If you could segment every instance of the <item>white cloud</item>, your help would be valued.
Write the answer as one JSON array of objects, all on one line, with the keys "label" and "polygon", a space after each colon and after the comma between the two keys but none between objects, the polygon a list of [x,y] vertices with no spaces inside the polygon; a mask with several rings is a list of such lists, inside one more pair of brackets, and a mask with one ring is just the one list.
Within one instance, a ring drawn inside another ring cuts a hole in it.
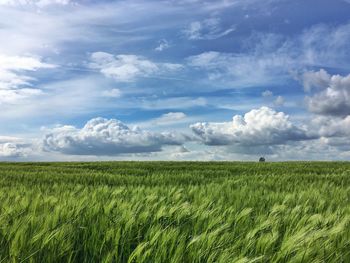
[{"label": "white cloud", "polygon": [[323,137],[319,140],[323,147],[328,147],[328,149],[332,149],[334,151],[338,151],[337,155],[333,156],[333,158],[328,158],[331,159],[344,159],[340,157],[342,156],[340,155],[346,155],[348,156],[347,161],[350,156],[350,148],[349,137]]},{"label": "white cloud", "polygon": [[9,142],[18,142],[22,139],[16,137],[6,136],[1,136],[0,134],[0,144],[6,143]]},{"label": "white cloud", "polygon": [[[320,136],[325,137],[350,137],[350,115],[348,115],[348,116],[344,118],[338,117],[320,116],[312,119],[311,121],[310,130],[313,130],[313,133],[318,133]],[[349,139],[347,144],[350,144],[350,143]]]},{"label": "white cloud", "polygon": [[[16,55],[21,54],[39,54],[43,56],[62,53],[62,49],[67,49],[75,51],[81,48],[81,43],[96,41],[104,41],[107,39],[102,39],[99,33],[95,31],[91,25],[95,23],[111,23],[111,17],[118,15],[119,18],[119,12],[118,8],[112,8],[108,9],[101,5],[95,8],[91,9],[83,5],[69,5],[69,9],[64,5],[55,6],[49,5],[47,9],[43,10],[37,9],[38,5],[34,4],[28,4],[24,5],[0,6],[1,27],[0,28],[0,39],[7,39],[0,43],[0,53]],[[47,3],[53,3],[57,1],[47,1]],[[65,58],[69,56],[65,53]],[[69,46],[65,45],[69,42]]]},{"label": "white cloud", "polygon": [[303,78],[303,82],[306,90],[312,91],[313,86],[317,88],[316,92],[312,95],[306,97],[306,101],[308,109],[312,112],[323,115],[345,116],[350,115],[350,74],[346,76],[335,75],[331,76],[325,70],[321,70],[317,72],[308,72],[304,74]]},{"label": "white cloud", "polygon": [[114,119],[95,118],[87,122],[85,126],[81,129],[71,126],[64,126],[56,128],[46,135],[43,141],[44,149],[48,151],[57,151],[65,154],[80,155],[97,155],[109,156],[121,154],[158,152],[162,150],[162,146],[167,145],[181,145],[187,139],[182,135],[171,133],[155,133],[142,130],[138,128],[131,128],[119,121]]},{"label": "white cloud", "polygon": [[169,42],[165,39],[163,39],[159,41],[158,45],[155,49],[155,51],[160,51],[158,52],[164,51],[164,50],[169,48],[170,46]]},{"label": "white cloud", "polygon": [[263,91],[261,95],[264,97],[272,97],[273,96],[273,92],[269,90],[265,90],[264,93]]},{"label": "white cloud", "polygon": [[[66,61],[70,59],[75,62],[88,52],[92,50],[99,50],[101,46],[105,48],[113,46],[115,50],[121,50],[130,44],[142,43],[155,28],[167,30],[173,23],[172,19],[165,19],[171,14],[183,14],[184,8],[175,9],[164,1],[90,1],[46,0],[48,1],[21,0],[17,1],[4,1],[0,9],[1,24],[0,31],[0,39],[5,40],[0,42],[0,53],[13,54],[39,54],[43,56],[51,55],[53,56],[62,55],[57,59]],[[16,5],[15,2],[31,3],[32,4]],[[35,3],[39,3],[47,8],[42,9]],[[152,23],[147,19],[152,12]],[[12,6],[6,3],[13,3]]]},{"label": "white cloud", "polygon": [[41,95],[43,95],[43,92],[39,89],[25,88],[21,88],[19,89],[0,89],[0,105],[3,104],[15,104],[19,103],[24,100],[29,98]]},{"label": "white cloud", "polygon": [[292,160],[296,161],[315,160],[321,161],[319,160],[348,160],[350,156],[349,146],[348,148],[338,145],[344,143],[344,140],[338,140],[338,138],[326,138],[322,137],[322,138],[309,141],[294,142],[289,144],[282,145],[278,145],[274,147],[272,154],[267,156],[267,160]]},{"label": "white cloud", "polygon": [[31,145],[27,143],[25,143],[22,139],[14,137],[4,136],[0,136],[0,158],[14,158],[25,157],[32,152]]},{"label": "white cloud", "polygon": [[17,88],[23,85],[30,85],[30,81],[34,79],[28,76],[27,76],[25,72],[32,71],[37,71],[38,69],[49,68],[54,68],[56,65],[49,64],[42,62],[40,58],[31,57],[27,56],[8,56],[0,53],[0,89],[10,89]]},{"label": "white cloud", "polygon": [[4,144],[0,144],[0,157],[19,157],[24,155],[23,149],[18,145],[13,143],[2,143]]},{"label": "white cloud", "polygon": [[195,98],[187,97],[172,97],[168,98],[165,98],[153,100],[149,99],[145,100],[141,102],[140,107],[144,109],[150,109],[154,110],[165,109],[182,109],[196,107],[204,107],[208,105],[208,103],[206,99],[202,97]]},{"label": "white cloud", "polygon": [[310,92],[313,88],[322,89],[327,88],[329,84],[331,77],[331,75],[327,73],[324,69],[320,69],[318,72],[312,71],[305,72],[303,75],[303,84],[305,91],[306,91]]},{"label": "white cloud", "polygon": [[224,53],[211,51],[202,53],[198,55],[192,56],[187,59],[188,65],[207,73],[209,80],[224,82],[236,82],[243,86],[248,86],[257,84],[262,85],[270,82],[274,79],[287,74],[285,69],[289,67],[292,68],[293,61],[283,53],[276,50],[274,54],[268,53],[268,52],[259,54],[257,53],[248,54]]},{"label": "white cloud", "polygon": [[70,0],[0,0],[0,5],[17,6],[29,6],[33,5],[34,6],[43,7],[51,5],[66,5],[72,2],[74,2]]},{"label": "white cloud", "polygon": [[134,80],[139,77],[147,77],[156,76],[160,74],[175,71],[180,69],[183,67],[179,64],[163,63],[156,63],[139,56],[133,55],[114,55],[104,52],[96,52],[91,55],[91,62],[89,66],[94,69],[98,69],[103,74],[108,77],[114,78],[115,80],[123,82],[129,82]]},{"label": "white cloud", "polygon": [[105,90],[102,92],[102,96],[107,97],[113,98],[117,98],[121,97],[122,93],[120,90],[121,89],[113,88],[115,89]]},{"label": "white cloud", "polygon": [[41,58],[37,58],[26,56],[8,56],[1,54],[0,55],[0,69],[5,70],[21,70],[34,71],[40,68],[52,68],[55,66],[51,64],[44,63],[39,59]]},{"label": "white cloud", "polygon": [[[300,37],[297,44],[301,54],[299,55],[305,65],[309,65],[338,68],[349,68],[349,62],[344,58],[348,57],[350,50],[349,42],[350,40],[350,23],[339,25],[332,25],[322,24],[313,26],[309,29],[304,31]],[[297,48],[296,44],[294,48]]]},{"label": "white cloud", "polygon": [[284,144],[290,141],[297,141],[310,139],[314,137],[308,135],[306,129],[293,125],[288,116],[282,112],[277,112],[267,107],[262,107],[259,109],[254,109],[242,116],[236,114],[231,122],[215,123],[198,123],[191,125],[191,128],[194,133],[199,136],[202,142],[208,145],[235,145],[238,147],[254,147]]},{"label": "white cloud", "polygon": [[42,94],[42,91],[38,89],[32,88],[31,82],[35,80],[33,77],[28,76],[28,72],[32,71],[37,71],[38,69],[49,68],[54,68],[54,65],[45,63],[40,60],[40,58],[36,58],[27,56],[7,56],[0,53],[0,104],[7,103],[16,103],[23,99]]},{"label": "white cloud", "polygon": [[285,99],[281,96],[277,96],[277,97],[274,102],[274,105],[279,106],[283,106],[285,102]]},{"label": "white cloud", "polygon": [[177,122],[186,118],[187,117],[185,113],[181,112],[170,112],[165,114],[164,114],[158,118],[156,118],[153,122],[154,124],[159,125],[163,125],[170,124],[176,122]]},{"label": "white cloud", "polygon": [[[43,84],[39,83],[37,88],[33,88],[37,94],[25,94],[17,92],[25,92],[25,87],[10,91],[4,90],[3,93],[16,93],[11,95],[15,97],[27,95],[24,100],[19,98],[9,101],[11,96],[6,97],[7,102],[1,105],[0,118],[0,122],[5,123],[14,128],[21,130],[25,127],[27,128],[47,125],[49,123],[56,122],[57,118],[61,120],[82,116],[93,115],[96,113],[96,108],[111,109],[115,103],[113,99],[103,96],[103,91],[109,90],[107,80],[100,76],[96,75],[88,75],[84,74],[82,77],[70,78],[60,81],[55,81]],[[6,127],[2,126],[1,132],[6,132]],[[5,97],[0,97],[1,99],[5,100]]]},{"label": "white cloud", "polygon": [[205,39],[207,40],[220,38],[226,35],[227,35],[235,30],[235,27],[231,27],[225,30],[223,30],[221,26],[221,22],[219,18],[210,18],[205,20],[192,22],[183,32],[189,40],[198,40]]},{"label": "white cloud", "polygon": [[254,33],[246,40],[245,51],[240,53],[228,53],[213,51],[208,51],[192,56],[187,59],[188,65],[193,67],[206,74],[210,80],[217,82],[232,83],[242,86],[263,85],[274,83],[280,83],[287,78],[290,78],[291,72],[310,67],[318,67],[321,65],[328,67],[348,69],[350,64],[345,58],[350,54],[350,48],[348,44],[350,40],[350,23],[338,26],[320,25],[313,26],[302,33],[292,38],[281,35],[269,33]]},{"label": "white cloud", "polygon": [[284,105],[285,103],[285,99],[284,97],[279,95],[280,96],[274,96],[273,92],[269,90],[266,90],[261,93],[262,97],[263,97],[269,100],[274,98],[273,105],[279,107]]},{"label": "white cloud", "polygon": [[289,75],[289,71],[302,63],[296,58],[297,48],[292,48],[285,38],[279,35],[268,33],[270,34],[253,33],[246,41],[245,47],[247,51],[240,53],[228,53],[213,51],[209,51],[188,57],[187,61],[189,65],[204,72],[208,75],[209,80],[224,82],[234,82],[241,86],[260,85],[264,85],[277,80],[282,79]]}]

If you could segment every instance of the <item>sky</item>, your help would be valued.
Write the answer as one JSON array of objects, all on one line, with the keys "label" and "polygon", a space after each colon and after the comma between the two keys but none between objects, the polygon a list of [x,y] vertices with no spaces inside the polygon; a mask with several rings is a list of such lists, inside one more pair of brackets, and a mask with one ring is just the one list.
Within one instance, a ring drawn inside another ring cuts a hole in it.
[{"label": "sky", "polygon": [[297,160],[350,160],[350,0],[160,0],[156,1],[66,0],[0,0],[0,161],[81,161],[126,160],[256,160],[263,155],[268,161]]}]

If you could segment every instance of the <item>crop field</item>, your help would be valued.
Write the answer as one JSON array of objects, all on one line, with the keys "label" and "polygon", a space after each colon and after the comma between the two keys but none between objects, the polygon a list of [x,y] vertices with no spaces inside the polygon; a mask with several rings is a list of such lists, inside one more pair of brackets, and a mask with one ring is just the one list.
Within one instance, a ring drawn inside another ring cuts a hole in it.
[{"label": "crop field", "polygon": [[95,162],[87,163],[0,163],[0,262],[226,262],[350,262],[350,163],[342,162],[245,163],[235,162]]}]

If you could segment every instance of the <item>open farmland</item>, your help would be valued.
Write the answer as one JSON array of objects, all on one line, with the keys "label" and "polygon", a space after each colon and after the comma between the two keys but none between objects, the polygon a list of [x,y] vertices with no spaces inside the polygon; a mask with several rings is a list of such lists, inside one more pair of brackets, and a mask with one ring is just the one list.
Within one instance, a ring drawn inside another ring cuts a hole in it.
[{"label": "open farmland", "polygon": [[242,262],[350,262],[350,163],[342,162],[323,163],[319,162],[271,163],[179,162],[104,162],[96,163],[0,163],[0,262]]}]

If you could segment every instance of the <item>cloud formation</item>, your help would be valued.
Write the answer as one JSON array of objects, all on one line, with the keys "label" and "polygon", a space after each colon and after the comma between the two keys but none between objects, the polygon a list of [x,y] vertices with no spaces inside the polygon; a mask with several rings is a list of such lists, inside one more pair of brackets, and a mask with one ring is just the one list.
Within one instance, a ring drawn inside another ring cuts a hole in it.
[{"label": "cloud formation", "polygon": [[[320,136],[325,137],[350,137],[350,115],[348,115],[348,116],[344,118],[338,117],[320,116],[315,118],[311,120],[310,130],[314,129],[313,133],[318,132]],[[346,144],[350,144],[349,139]]]},{"label": "cloud formation", "polygon": [[212,51],[205,52],[198,55],[191,56],[187,59],[188,65],[202,71],[206,72],[210,81],[218,81],[226,83],[237,82],[243,85],[262,85],[271,82],[271,76],[275,76],[277,73],[281,75],[286,74],[286,68],[293,68],[292,64],[295,63],[287,55],[281,52],[279,55],[278,49],[274,54],[267,53],[261,54],[255,52],[251,54],[227,53]]},{"label": "cloud formation", "polygon": [[285,102],[285,101],[284,97],[280,96],[277,96],[277,97],[274,102],[274,105],[277,106],[283,106]]},{"label": "cloud formation", "polygon": [[296,43],[292,46],[294,50],[298,50],[300,59],[301,59],[304,65],[311,65],[319,67],[321,65],[325,67],[344,68],[348,68],[350,64],[345,58],[349,56],[350,52],[350,48],[349,44],[350,38],[350,23],[348,23],[337,25],[331,25],[322,23],[311,27],[311,28],[303,32]]},{"label": "cloud formation", "polygon": [[160,52],[165,50],[169,48],[170,46],[169,42],[165,39],[160,39],[162,40],[158,41],[158,46],[153,50]]},{"label": "cloud formation", "polygon": [[241,45],[243,46],[239,52],[206,51],[196,55],[189,56],[187,59],[188,65],[193,67],[199,71],[206,72],[209,80],[217,82],[232,83],[237,83],[241,86],[263,85],[265,84],[280,83],[283,79],[290,78],[291,72],[298,71],[302,68],[318,67],[323,64],[328,67],[341,68],[345,69],[349,68],[349,63],[345,62],[344,58],[350,56],[350,48],[348,44],[350,40],[350,23],[336,26],[324,25],[315,25],[305,30],[300,34],[289,38],[277,33],[268,33],[254,32]]},{"label": "cloud formation", "polygon": [[314,113],[323,115],[344,116],[350,115],[350,74],[346,76],[336,75],[332,75],[328,74],[325,70],[321,69],[322,70],[315,72],[313,71],[304,73],[303,80],[304,86],[306,91],[311,91],[316,90],[311,96],[307,96],[306,99],[307,106],[310,111]]},{"label": "cloud formation", "polygon": [[110,77],[118,81],[125,82],[130,82],[134,80],[139,77],[148,77],[155,76],[166,73],[176,71],[182,68],[182,65],[178,64],[166,63],[156,63],[139,56],[133,55],[117,55],[115,56],[112,54],[104,52],[96,52],[91,55],[91,62],[89,66],[94,69],[98,69],[101,73],[107,77]]},{"label": "cloud formation", "polygon": [[[114,159],[119,152],[133,152],[117,157],[123,159],[151,156],[147,151],[156,149],[151,158],[170,158],[176,147],[166,144],[165,134],[130,128],[125,137],[121,135],[105,136],[80,127],[77,122],[89,116],[105,116],[112,119],[117,112],[127,122],[158,131],[169,129],[188,131],[188,124],[206,120],[217,121],[231,112],[249,112],[264,105],[279,107],[298,120],[309,125],[300,126],[272,115],[271,119],[279,123],[291,123],[292,128],[261,124],[258,118],[251,122],[243,116],[221,124],[209,123],[197,129],[198,141],[184,144],[188,151],[179,145],[177,154],[190,159],[253,159],[252,153],[266,153],[287,152],[299,158],[304,158],[334,155],[349,154],[349,93],[346,79],[350,69],[350,25],[348,17],[350,6],[340,1],[322,1],[315,13],[314,6],[317,1],[257,0],[170,0],[163,1],[17,0],[0,0],[0,66],[0,134],[13,134],[25,138],[42,138],[40,127],[60,123],[72,123],[73,126],[63,126],[47,132],[46,153],[37,152],[44,159],[97,159],[83,154],[111,155],[103,159]],[[2,159],[29,155],[27,141],[3,140],[0,145]],[[304,107],[299,103],[306,95],[293,78],[306,70],[303,82],[307,96]],[[216,143],[228,147],[207,147]],[[145,143],[141,138],[143,133],[147,134]],[[53,64],[60,65],[54,70],[44,70],[54,68]],[[307,13],[308,19],[299,18]],[[68,156],[70,152],[81,156]],[[127,130],[116,124],[119,130]]]},{"label": "cloud formation", "polygon": [[66,5],[74,1],[70,0],[0,0],[0,5],[17,6],[31,6],[43,7],[51,5]]},{"label": "cloud formation", "polygon": [[221,22],[219,18],[213,18],[206,19],[202,21],[197,21],[190,23],[190,24],[183,32],[188,39],[191,40],[211,40],[223,37],[223,36],[227,35],[235,30],[235,27],[231,27],[227,29],[222,29],[221,26]]},{"label": "cloud formation", "polygon": [[25,157],[30,154],[32,153],[31,145],[27,143],[23,142],[23,140],[14,137],[0,136],[0,158],[14,158]]},{"label": "cloud formation", "polygon": [[111,156],[120,154],[141,153],[157,152],[161,151],[163,146],[168,145],[182,145],[186,139],[183,135],[172,133],[155,133],[142,130],[138,128],[130,128],[123,123],[115,119],[96,118],[87,122],[85,126],[81,129],[71,126],[62,126],[54,129],[46,135],[43,141],[45,151],[56,151],[64,154],[79,155],[94,155]]},{"label": "cloud formation", "polygon": [[54,68],[55,66],[51,64],[44,63],[38,58],[27,56],[7,56],[0,53],[0,104],[7,103],[15,103],[23,99],[33,96],[39,95],[42,93],[41,90],[33,88],[31,82],[36,80],[26,74],[29,72],[37,71],[38,69],[49,68]]},{"label": "cloud formation", "polygon": [[156,118],[153,122],[154,124],[159,125],[163,125],[170,124],[176,122],[177,122],[186,118],[187,117],[185,113],[181,112],[170,112],[165,114],[164,114],[158,118]]},{"label": "cloud formation", "polygon": [[102,96],[112,98],[117,98],[121,97],[122,93],[120,89],[114,88],[113,89],[105,90],[102,92]]},{"label": "cloud formation", "polygon": [[264,97],[272,97],[273,96],[273,92],[269,90],[266,90],[264,91],[260,94]]},{"label": "cloud formation", "polygon": [[200,139],[205,145],[230,145],[254,147],[284,144],[290,141],[296,141],[307,140],[315,137],[308,135],[307,131],[303,128],[293,125],[288,116],[282,112],[277,112],[270,108],[266,107],[260,107],[262,108],[252,110],[243,116],[236,114],[231,122],[215,123],[197,123],[190,126],[192,130]]}]

